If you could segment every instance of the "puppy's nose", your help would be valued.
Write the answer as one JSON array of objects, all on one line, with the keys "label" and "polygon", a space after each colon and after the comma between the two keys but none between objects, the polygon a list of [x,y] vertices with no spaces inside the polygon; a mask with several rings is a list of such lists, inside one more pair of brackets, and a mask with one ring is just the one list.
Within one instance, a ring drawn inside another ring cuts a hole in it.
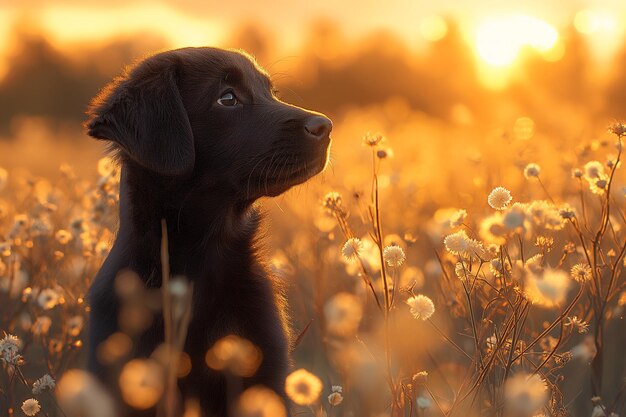
[{"label": "puppy's nose", "polygon": [[332,129],[332,124],[331,120],[324,116],[320,115],[313,115],[306,120],[304,128],[310,138],[316,140],[320,140],[328,137]]}]

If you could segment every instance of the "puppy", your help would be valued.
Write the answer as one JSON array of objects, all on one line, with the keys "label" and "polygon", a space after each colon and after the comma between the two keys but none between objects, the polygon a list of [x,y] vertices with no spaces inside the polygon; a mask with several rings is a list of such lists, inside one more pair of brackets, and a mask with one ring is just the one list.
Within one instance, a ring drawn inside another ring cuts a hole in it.
[{"label": "puppy", "polygon": [[[206,47],[179,49],[158,54],[143,60],[105,88],[90,104],[86,126],[89,136],[110,142],[121,164],[119,232],[110,254],[99,271],[90,290],[89,370],[111,385],[116,383],[116,374],[98,361],[97,347],[117,330],[120,301],[114,292],[114,279],[119,271],[129,269],[137,273],[147,288],[161,288],[161,218],[168,224],[169,260],[171,275],[182,275],[194,283],[192,313],[184,348],[191,360],[191,372],[178,383],[183,398],[198,398],[204,416],[227,416],[231,405],[224,375],[207,367],[204,356],[217,340],[229,334],[235,334],[252,342],[262,352],[262,361],[254,376],[243,379],[243,388],[261,383],[284,396],[284,382],[288,369],[288,333],[280,299],[255,253],[255,237],[260,215],[253,203],[262,196],[276,196],[322,171],[327,163],[332,122],[324,115],[284,103],[277,98],[269,77],[250,57],[242,53]],[[156,317],[152,325],[134,346],[132,357],[148,357],[164,339],[163,322]]]}]

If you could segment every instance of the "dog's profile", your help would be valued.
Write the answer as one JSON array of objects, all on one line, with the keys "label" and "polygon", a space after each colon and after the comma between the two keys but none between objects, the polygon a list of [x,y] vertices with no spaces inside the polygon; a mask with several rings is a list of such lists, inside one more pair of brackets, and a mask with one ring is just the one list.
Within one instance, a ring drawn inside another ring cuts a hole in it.
[{"label": "dog's profile", "polygon": [[[255,252],[255,237],[260,215],[253,204],[261,196],[276,196],[322,171],[327,163],[332,122],[323,115],[281,102],[276,98],[269,76],[244,53],[213,48],[184,48],[154,55],[140,62],[110,84],[91,102],[86,125],[89,136],[110,142],[121,164],[119,231],[112,249],[92,284],[89,296],[90,307],[89,369],[108,383],[115,378],[114,371],[98,361],[97,347],[118,330],[119,301],[114,290],[114,280],[120,270],[133,270],[148,288],[159,288],[161,284],[161,218],[168,224],[170,275],[183,275],[194,283],[192,313],[184,348],[191,361],[191,372],[178,383],[183,396],[199,399],[204,416],[227,416],[231,405],[226,393],[225,376],[206,366],[205,353],[219,339],[232,333],[248,340],[262,351],[262,361],[256,373],[243,381],[244,387],[261,383],[284,396],[284,380],[288,370],[289,340],[281,304],[271,282]],[[157,320],[133,348],[133,357],[147,357],[163,340],[163,324]]]}]

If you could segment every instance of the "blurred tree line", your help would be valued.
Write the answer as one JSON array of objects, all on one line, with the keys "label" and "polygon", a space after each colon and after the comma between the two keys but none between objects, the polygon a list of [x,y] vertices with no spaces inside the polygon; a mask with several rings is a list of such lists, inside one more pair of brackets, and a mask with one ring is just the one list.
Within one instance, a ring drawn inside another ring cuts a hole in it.
[{"label": "blurred tree line", "polygon": [[[548,62],[527,50],[521,67],[505,89],[497,91],[487,89],[480,82],[472,49],[464,41],[456,24],[449,20],[447,36],[420,52],[392,33],[379,31],[357,41],[349,41],[344,37],[338,24],[325,20],[311,26],[298,56],[285,58],[273,56],[273,38],[265,28],[247,24],[238,29],[224,46],[242,48],[256,56],[275,78],[284,100],[316,109],[335,117],[350,109],[399,98],[412,109],[446,120],[453,117],[451,109],[460,104],[471,116],[471,121],[495,125],[497,110],[505,102],[549,128],[560,120],[582,114],[587,117],[624,118],[626,111],[626,83],[622,82],[620,69],[626,61],[626,50],[617,56],[608,79],[599,79],[585,42],[572,27],[561,33],[565,46],[565,55],[558,62]],[[81,122],[88,102],[105,83],[121,72],[123,66],[152,51],[166,49],[166,41],[154,35],[115,39],[102,44],[57,50],[35,31],[21,32],[17,29],[7,74],[0,82],[0,136],[10,135],[12,120],[20,115],[49,117],[54,123]],[[294,60],[297,71],[288,73],[273,73],[272,68],[282,59]]]}]

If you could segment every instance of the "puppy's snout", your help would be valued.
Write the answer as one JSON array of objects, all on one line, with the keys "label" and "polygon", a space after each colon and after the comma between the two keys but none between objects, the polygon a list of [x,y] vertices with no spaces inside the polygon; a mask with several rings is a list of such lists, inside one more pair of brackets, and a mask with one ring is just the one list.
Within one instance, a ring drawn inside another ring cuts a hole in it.
[{"label": "puppy's snout", "polygon": [[315,140],[321,140],[327,138],[329,136],[333,126],[331,120],[324,116],[320,115],[313,115],[306,120],[304,128],[306,132],[308,137]]}]

